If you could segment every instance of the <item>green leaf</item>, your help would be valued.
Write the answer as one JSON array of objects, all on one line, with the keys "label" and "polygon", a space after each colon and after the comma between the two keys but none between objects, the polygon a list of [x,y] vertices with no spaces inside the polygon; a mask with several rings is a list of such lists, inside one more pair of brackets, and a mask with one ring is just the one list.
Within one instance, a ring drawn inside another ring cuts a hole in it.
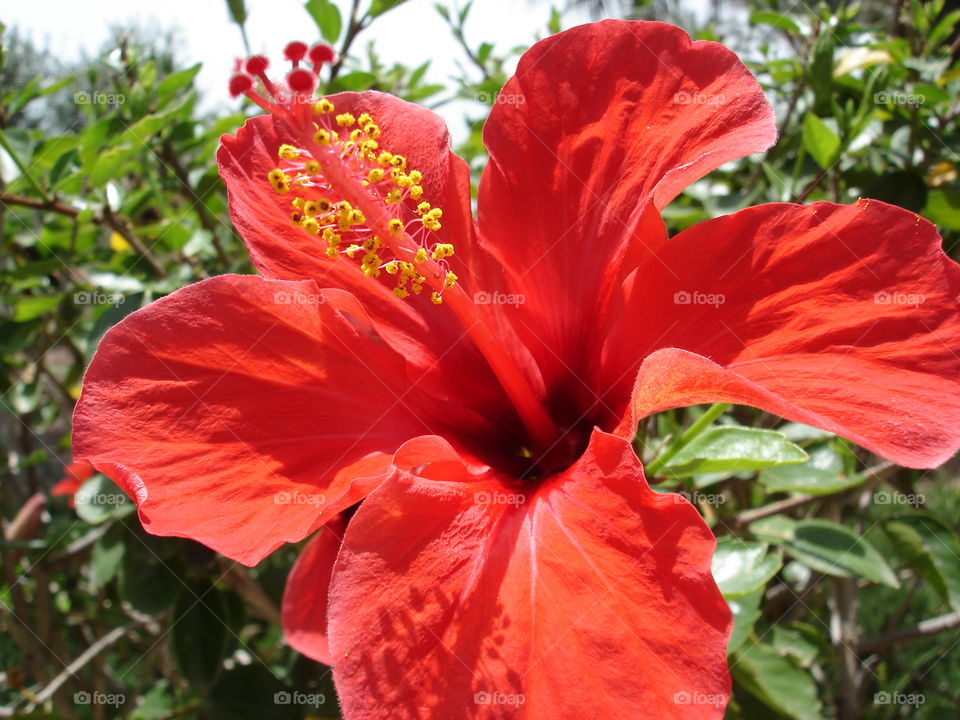
[{"label": "green leaf", "polygon": [[132,511],[133,504],[125,493],[111,480],[107,476],[98,474],[83,483],[74,495],[76,513],[83,520],[91,524],[100,524],[113,517],[120,517]]},{"label": "green leaf", "polygon": [[661,474],[667,477],[682,478],[697,474],[720,472],[732,473],[755,470],[782,464],[803,462],[808,459],[806,452],[798,446],[786,440],[782,434],[774,431],[735,427],[717,427],[708,430],[697,436],[667,462]]},{"label": "green leaf", "polygon": [[946,229],[955,231],[960,230],[960,190],[950,187],[931,189],[927,196],[927,200],[923,215],[936,224]]},{"label": "green leaf", "polygon": [[106,182],[119,176],[123,171],[126,164],[136,151],[128,147],[122,148],[112,148],[102,152],[95,161],[89,177],[90,184],[94,187],[102,187]]},{"label": "green leaf", "polygon": [[167,538],[155,538],[141,533],[139,529],[130,530],[126,540],[128,547],[124,555],[119,574],[121,596],[139,612],[150,615],[162,613],[174,604],[183,589],[183,582],[177,574],[178,566],[171,552],[177,547]]},{"label": "green leaf", "polygon": [[202,63],[198,63],[188,68],[170,74],[163,78],[156,90],[156,94],[158,106],[163,107],[171,99],[175,97],[189,88],[202,67]]},{"label": "green leaf", "polygon": [[800,33],[800,28],[795,21],[786,14],[770,11],[758,11],[751,14],[749,20],[750,24],[755,25],[764,24],[778,29],[796,33]]},{"label": "green leaf", "polygon": [[759,479],[769,492],[797,492],[813,495],[820,495],[834,493],[861,484],[866,478],[861,475],[849,476],[843,473],[843,461],[832,447],[825,445],[810,452],[810,459],[806,463],[774,467],[760,472]]},{"label": "green leaf", "polygon": [[728,600],[728,605],[731,611],[734,623],[727,649],[728,655],[734,652],[743,645],[750,635],[761,614],[760,605],[764,595],[764,588],[760,588],[742,597]]},{"label": "green leaf", "polygon": [[758,643],[743,648],[737,652],[731,663],[731,670],[739,686],[773,710],[795,720],[819,720],[823,717],[815,683],[812,677],[770,646]]},{"label": "green leaf", "polygon": [[372,0],[368,14],[372,17],[376,17],[406,2],[408,0]]},{"label": "green leaf", "polygon": [[245,24],[247,17],[247,12],[245,6],[244,0],[226,0],[228,8],[231,18],[236,24],[241,25]]},{"label": "green leaf", "polygon": [[712,563],[712,570],[714,578],[723,594],[727,599],[741,597],[764,587],[769,580],[777,573],[782,565],[782,555],[779,550],[772,554],[768,554],[768,545],[764,543],[747,543],[727,538],[718,540]]},{"label": "green leaf", "polygon": [[341,32],[342,26],[342,19],[338,7],[330,0],[307,0],[304,6],[315,22],[325,40],[331,43],[336,42]]},{"label": "green leaf", "polygon": [[841,145],[840,137],[822,120],[813,113],[809,113],[804,117],[802,132],[803,145],[820,167],[825,170],[829,169],[836,161],[839,156]]},{"label": "green leaf", "polygon": [[938,518],[926,513],[908,513],[893,517],[885,522],[884,529],[894,542],[905,559],[954,611],[960,610],[960,543],[955,532]]},{"label": "green leaf", "polygon": [[124,536],[124,531],[120,525],[114,525],[95,544],[92,551],[90,568],[91,574],[91,582],[95,590],[101,588],[116,576],[121,565],[125,549]]},{"label": "green leaf", "polygon": [[355,91],[359,92],[370,88],[376,83],[377,77],[369,72],[357,71],[338,76],[334,82],[336,89],[340,90]]},{"label": "green leaf", "polygon": [[857,576],[896,588],[900,585],[891,568],[870,542],[847,527],[827,520],[811,519],[795,521],[781,516],[775,516],[752,523],[748,529],[760,539],[780,545],[794,558],[812,569],[832,576],[843,577]]},{"label": "green leaf", "polygon": [[35,319],[41,316],[47,312],[57,307],[62,299],[62,295],[54,295],[50,296],[33,296],[23,298],[17,301],[14,309],[13,318],[14,322],[27,322]]},{"label": "green leaf", "polygon": [[174,657],[185,677],[193,686],[203,688],[211,685],[218,676],[227,652],[229,635],[224,620],[227,610],[221,593],[208,582],[203,581],[189,585],[187,591],[180,594],[174,609],[171,637]]}]

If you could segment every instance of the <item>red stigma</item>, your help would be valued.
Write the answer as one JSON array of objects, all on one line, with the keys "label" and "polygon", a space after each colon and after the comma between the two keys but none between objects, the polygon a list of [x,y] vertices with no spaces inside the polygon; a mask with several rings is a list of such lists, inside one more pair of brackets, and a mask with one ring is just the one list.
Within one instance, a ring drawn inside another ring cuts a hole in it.
[{"label": "red stigma", "polygon": [[258,55],[256,56],[252,56],[246,60],[246,71],[253,75],[259,75],[265,72],[269,65],[269,62],[267,58],[263,56]]},{"label": "red stigma", "polygon": [[253,79],[249,75],[241,74],[236,74],[231,77],[228,85],[230,94],[232,97],[236,97],[253,89],[254,83]]},{"label": "red stigma", "polygon": [[324,63],[332,63],[335,58],[335,52],[331,46],[324,44],[316,44],[310,48],[308,55],[310,60],[317,68]]},{"label": "red stigma", "polygon": [[287,83],[289,88],[296,93],[312,93],[316,86],[317,82],[315,75],[308,70],[302,68],[291,71],[287,76]]},{"label": "red stigma", "polygon": [[287,59],[295,63],[300,61],[306,56],[308,48],[306,44],[302,42],[295,41],[289,43],[284,50],[284,54]]}]

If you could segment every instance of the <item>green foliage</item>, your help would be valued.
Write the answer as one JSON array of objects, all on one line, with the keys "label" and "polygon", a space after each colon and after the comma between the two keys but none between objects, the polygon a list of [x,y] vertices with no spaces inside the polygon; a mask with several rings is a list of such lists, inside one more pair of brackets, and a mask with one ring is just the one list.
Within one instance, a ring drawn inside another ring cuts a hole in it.
[{"label": "green foliage", "polygon": [[[70,419],[82,373],[104,332],[129,313],[185,284],[225,272],[253,272],[229,219],[225,194],[213,160],[220,134],[236,130],[254,107],[213,115],[198,110],[197,66],[187,67],[170,51],[170,40],[123,31],[95,60],[65,65],[6,29],[0,36],[0,246],[0,447],[2,451],[0,514],[7,523],[34,492],[48,492],[69,459]],[[738,407],[717,406],[662,413],[644,423],[636,444],[656,490],[681,493],[698,508],[719,539],[713,572],[736,620],[728,648],[735,687],[728,718],[941,718],[956,710],[960,659],[946,651],[960,640],[956,627],[926,636],[918,624],[960,611],[960,489],[949,469],[926,474],[897,468],[825,432]],[[99,474],[83,484],[72,509],[64,498],[50,498],[48,520],[35,538],[2,540],[4,577],[0,578],[0,702],[32,717],[92,718],[100,710],[72,702],[75,692],[121,693],[116,715],[141,720],[180,717],[241,718],[337,717],[339,711],[328,671],[284,645],[277,618],[284,580],[297,548],[284,548],[250,571],[183,539],[148,536],[119,488]],[[727,164],[683,193],[664,213],[671,231],[760,202],[879,198],[921,213],[937,223],[952,253],[960,237],[958,13],[941,1],[886,4],[748,2],[747,28],[716,21],[690,30],[699,37],[724,41],[748,60],[777,110],[780,140],[769,152]],[[473,5],[436,5],[462,51],[460,73],[443,85],[429,81],[430,65],[389,64],[361,40],[372,23],[387,23],[399,0],[352,3],[306,0],[320,35],[339,52],[324,91],[377,89],[435,107],[454,100],[468,101],[468,133],[457,148],[478,175],[485,162],[481,127],[522,48],[502,48],[494,38],[467,40]],[[104,637],[110,642],[50,697],[37,698],[68,662]],[[679,2],[635,2],[635,12],[669,20]],[[249,2],[226,0],[229,16],[246,38]],[[544,33],[560,31],[561,13],[543,7]]]}]

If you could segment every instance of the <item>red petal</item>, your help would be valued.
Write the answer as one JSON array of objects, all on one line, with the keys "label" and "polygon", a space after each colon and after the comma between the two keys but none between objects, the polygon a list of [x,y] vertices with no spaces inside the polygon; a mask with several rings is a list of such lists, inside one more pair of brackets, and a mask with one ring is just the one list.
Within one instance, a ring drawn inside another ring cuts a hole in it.
[{"label": "red petal", "polygon": [[353,298],[336,290],[319,291],[313,282],[268,281],[257,277],[219,276],[178,291],[129,316],[105,336],[87,372],[74,419],[74,456],[111,476],[137,501],[144,527],[155,534],[191,537],[245,564],[254,564],[282,543],[302,539],[342,509],[362,499],[390,465],[390,454],[406,439],[432,430],[425,420],[442,414],[450,423],[470,427],[455,408],[447,408],[407,379],[407,366],[364,322]]},{"label": "red petal", "polygon": [[[639,268],[622,324],[611,328],[602,383],[625,385],[636,371],[638,360],[661,347],[690,351],[662,350],[645,359],[637,380],[634,401],[637,417],[671,407],[718,400],[747,404],[836,432],[901,465],[933,468],[948,459],[960,444],[960,321],[960,268],[941,251],[941,240],[933,226],[910,212],[875,201],[862,201],[850,207],[821,202],[807,207],[787,204],[763,205],[698,225],[678,235],[659,253],[657,261],[671,267],[676,274],[657,272],[655,263]],[[629,434],[633,426],[629,419],[620,430]]]},{"label": "red petal", "polygon": [[[223,135],[217,157],[221,176],[226,184],[233,223],[245,241],[255,266],[266,277],[284,279],[317,279],[324,284],[351,290],[361,298],[375,291],[379,301],[409,309],[410,302],[402,303],[384,286],[362,275],[353,263],[332,261],[324,255],[325,246],[315,238],[291,226],[290,194],[275,194],[266,178],[269,172],[278,166],[277,151],[281,144],[291,142],[291,138],[278,131],[270,115],[249,119],[235,136]],[[442,242],[454,243],[458,256],[468,255],[474,235],[470,203],[469,167],[450,150],[450,140],[444,121],[432,111],[383,93],[370,91],[363,93],[345,93],[329,96],[339,112],[370,113],[381,128],[381,148],[407,156],[409,167],[423,172],[424,199],[443,209]]]},{"label": "red petal", "polygon": [[713,42],[692,42],[684,30],[662,23],[607,21],[576,27],[535,44],[521,59],[517,72],[498,95],[483,134],[491,158],[482,178],[478,201],[482,242],[509,268],[509,277],[501,281],[491,271],[489,292],[523,293],[526,303],[510,315],[552,385],[557,374],[580,374],[584,342],[624,266],[631,269],[666,238],[655,213],[692,182],[726,161],[768,148],[776,138],[773,112],[755,79],[731,51]]},{"label": "red petal", "polygon": [[288,643],[299,652],[313,659],[328,665],[332,664],[327,637],[327,604],[330,579],[347,525],[346,520],[341,516],[325,525],[306,545],[288,575],[282,601],[282,618],[284,634]]},{"label": "red petal", "polygon": [[[461,481],[434,481],[401,472],[369,496],[351,521],[334,573],[330,594],[330,644],[335,663],[335,678],[346,717],[352,720],[391,718],[615,718],[721,718],[729,690],[725,651],[731,616],[709,573],[714,539],[695,510],[684,501],[651,492],[629,443],[597,431],[586,454],[572,468],[546,482],[524,499],[495,478],[478,480],[464,468]],[[682,707],[686,692],[704,701]]]}]

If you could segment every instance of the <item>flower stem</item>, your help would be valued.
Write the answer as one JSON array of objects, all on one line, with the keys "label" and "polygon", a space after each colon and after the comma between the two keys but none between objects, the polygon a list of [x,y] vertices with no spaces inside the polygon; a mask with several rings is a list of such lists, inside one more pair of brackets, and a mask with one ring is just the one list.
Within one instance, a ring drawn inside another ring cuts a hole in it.
[{"label": "flower stem", "polygon": [[51,204],[51,198],[38,182],[34,179],[26,165],[22,161],[4,133],[0,129],[0,146],[6,151],[20,171],[21,174],[46,203]]},{"label": "flower stem", "polygon": [[715,403],[708,408],[673,444],[646,466],[646,476],[654,476],[682,449],[700,434],[729,408],[729,403]]}]

